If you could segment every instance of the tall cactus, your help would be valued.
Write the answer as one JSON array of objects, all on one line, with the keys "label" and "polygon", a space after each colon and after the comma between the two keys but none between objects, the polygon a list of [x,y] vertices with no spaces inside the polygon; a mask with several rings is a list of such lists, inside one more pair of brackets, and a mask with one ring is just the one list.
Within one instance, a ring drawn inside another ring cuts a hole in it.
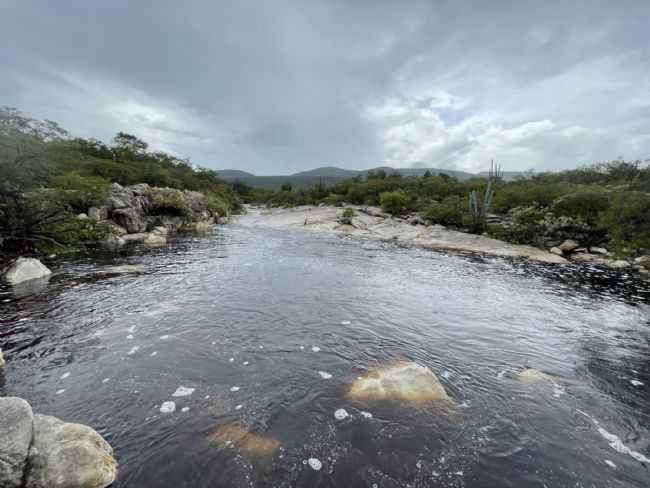
[{"label": "tall cactus", "polygon": [[495,182],[502,174],[500,169],[500,165],[495,167],[494,163],[492,161],[491,165],[488,182],[481,202],[476,190],[472,190],[469,195],[469,209],[472,220],[472,230],[477,231],[481,231],[485,226],[485,221],[490,209],[494,195],[494,191],[492,187],[492,182],[494,178]]}]

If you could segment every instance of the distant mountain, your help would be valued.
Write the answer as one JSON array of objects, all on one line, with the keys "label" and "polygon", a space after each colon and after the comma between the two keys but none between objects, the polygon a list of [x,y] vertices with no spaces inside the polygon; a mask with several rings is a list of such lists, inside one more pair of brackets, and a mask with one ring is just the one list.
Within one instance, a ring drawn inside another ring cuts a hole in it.
[{"label": "distant mountain", "polygon": [[[397,172],[404,176],[415,176],[420,177],[424,175],[426,171],[430,171],[433,175],[444,174],[463,180],[488,176],[488,172],[482,172],[476,174],[462,171],[437,168],[416,167],[406,168],[395,168],[383,166],[366,170],[351,170],[330,166],[328,167],[321,167],[284,176],[258,176],[244,171],[232,169],[220,170],[215,171],[223,179],[229,181],[238,181],[249,185],[255,188],[270,190],[278,190],[284,183],[291,183],[294,188],[303,188],[318,184],[330,186],[344,180],[359,176],[364,177],[371,171],[383,171],[388,175]],[[504,172],[504,180],[510,180],[516,177],[530,175],[525,172]]]}]

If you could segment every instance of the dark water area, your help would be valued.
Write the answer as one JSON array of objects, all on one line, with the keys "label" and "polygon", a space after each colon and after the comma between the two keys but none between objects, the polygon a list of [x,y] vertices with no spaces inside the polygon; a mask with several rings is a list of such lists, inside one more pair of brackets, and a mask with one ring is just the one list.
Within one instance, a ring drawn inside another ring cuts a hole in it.
[{"label": "dark water area", "polygon": [[[24,397],[36,411],[91,425],[112,444],[120,469],[115,487],[536,487],[648,487],[650,474],[650,287],[635,276],[582,265],[550,266],[520,261],[405,249],[377,242],[349,240],[297,231],[279,231],[234,224],[217,228],[212,235],[175,238],[166,247],[56,261],[48,284],[21,289],[0,288],[0,342],[8,364],[0,377],[0,394]],[[432,369],[456,404],[451,412],[429,404],[421,409],[398,404],[356,405],[345,396],[350,382],[367,371],[396,360],[411,360]],[[231,426],[257,435],[269,449],[261,454],[216,442],[214,433]],[[516,375],[526,366],[551,374],[554,380],[525,385]],[[104,265],[133,264],[145,266],[142,274],[101,276]],[[176,411],[161,413],[162,403],[174,400]],[[194,389],[190,395],[172,397],[179,387]],[[333,413],[342,407],[350,416],[339,421]],[[319,459],[323,469],[314,470],[307,460]]]}]

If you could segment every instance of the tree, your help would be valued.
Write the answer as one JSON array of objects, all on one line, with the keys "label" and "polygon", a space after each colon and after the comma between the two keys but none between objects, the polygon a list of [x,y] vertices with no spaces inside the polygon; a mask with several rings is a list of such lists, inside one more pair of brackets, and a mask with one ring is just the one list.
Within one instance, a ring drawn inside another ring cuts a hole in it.
[{"label": "tree", "polygon": [[281,191],[284,192],[291,192],[292,190],[292,183],[290,182],[286,182],[281,185]]},{"label": "tree", "polygon": [[148,147],[148,144],[134,135],[123,132],[118,132],[116,136],[113,139],[113,152],[117,159],[122,160],[137,159],[144,155]]},{"label": "tree", "polygon": [[423,175],[423,178],[430,178],[432,175],[431,171],[428,168]]}]

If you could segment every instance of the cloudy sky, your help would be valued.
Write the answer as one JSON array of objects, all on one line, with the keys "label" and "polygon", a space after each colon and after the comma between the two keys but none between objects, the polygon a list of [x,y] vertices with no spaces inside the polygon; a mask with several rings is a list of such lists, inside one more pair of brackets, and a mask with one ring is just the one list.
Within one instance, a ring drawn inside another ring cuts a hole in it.
[{"label": "cloudy sky", "polygon": [[196,163],[215,168],[236,168],[261,174],[283,174],[325,165],[361,169],[384,164],[404,167],[416,164],[473,171],[485,169],[490,159],[500,160],[506,170],[559,169],[597,160],[650,157],[650,0],[479,1],[281,0],[256,1],[66,0],[0,0],[0,105],[16,106],[34,117],[55,119],[76,135],[109,140],[119,129],[134,133],[159,149],[190,157]]}]

